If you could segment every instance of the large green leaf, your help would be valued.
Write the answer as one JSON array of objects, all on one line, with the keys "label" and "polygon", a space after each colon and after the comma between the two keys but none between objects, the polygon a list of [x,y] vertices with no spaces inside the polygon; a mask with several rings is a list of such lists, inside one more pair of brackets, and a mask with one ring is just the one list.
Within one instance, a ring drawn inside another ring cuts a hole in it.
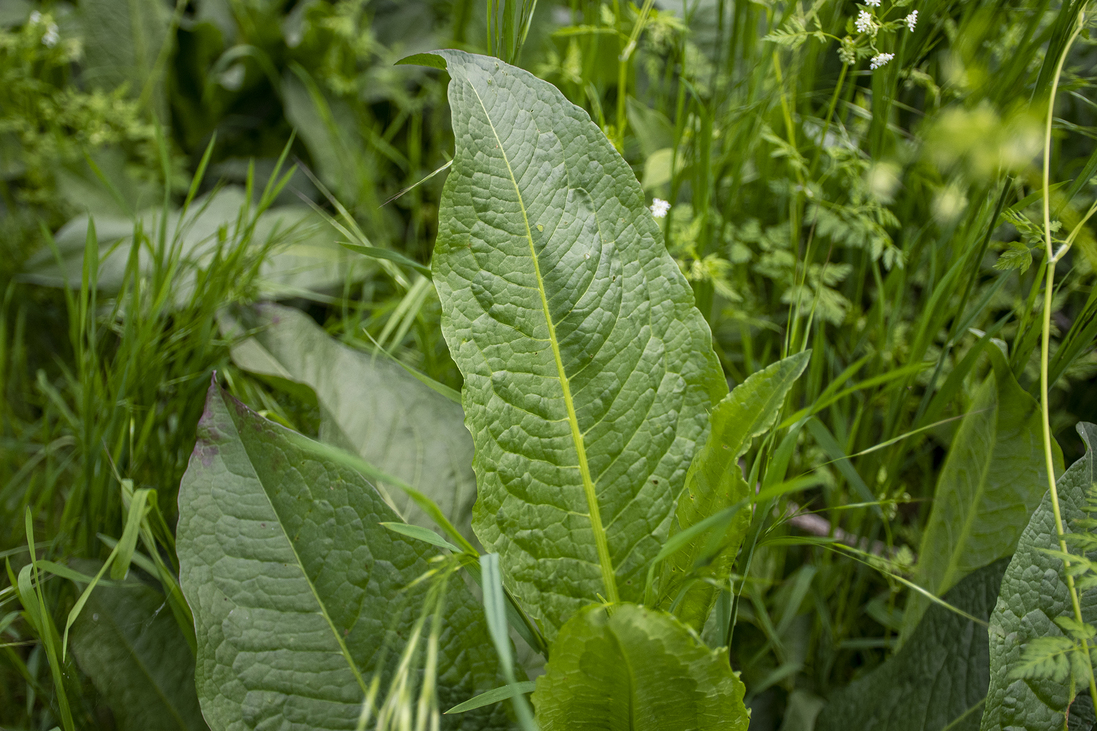
[{"label": "large green leaf", "polygon": [[[711,416],[711,429],[705,445],[695,456],[686,476],[685,489],[678,502],[675,521],[671,529],[672,536],[749,497],[750,492],[738,463],[754,439],[772,427],[789,390],[809,362],[811,353],[805,352],[786,358],[749,377],[718,404]],[[719,591],[719,584],[730,576],[738,549],[749,527],[750,510],[740,510],[727,528],[717,554],[703,566],[695,567],[696,560],[702,557],[711,537],[703,534],[664,562],[660,588],[660,606],[667,607],[676,600],[686,579],[694,579],[673,612],[698,632],[702,629]]]},{"label": "large green leaf", "polygon": [[[199,430],[199,439],[181,486],[178,537],[181,586],[194,612],[198,647],[196,681],[204,715],[214,730],[274,728],[304,730],[353,729],[387,629],[406,640],[425,581],[415,591],[404,588],[427,571],[431,547],[378,525],[397,517],[358,473],[319,458],[308,439],[262,419],[212,385]],[[438,661],[440,705],[447,708],[501,684],[481,607],[460,581],[450,581]],[[489,729],[506,727],[505,713],[496,708],[446,719],[447,728]],[[400,610],[403,597],[410,599],[407,613]]]},{"label": "large green leaf", "polygon": [[[999,348],[989,347],[993,370],[982,385],[955,435],[939,477],[932,508],[922,542],[916,576],[917,583],[939,597],[973,570],[1011,555],[1029,517],[1046,490],[1047,482],[1042,444],[1042,424],[1038,403],[1017,384]],[[915,627],[930,601],[919,594],[912,594],[904,616],[904,637]],[[1062,471],[1062,454],[1055,444],[1056,472]]]},{"label": "large green leaf", "polygon": [[[231,348],[234,362],[247,371],[307,386],[314,391],[321,410],[321,440],[354,452],[378,469],[411,485],[435,501],[452,524],[467,527],[476,495],[472,440],[463,425],[462,407],[431,389],[390,359],[352,349],[327,335],[309,316],[295,309],[270,304],[256,306],[253,317],[222,317],[222,327],[230,338],[252,330],[256,334]],[[399,511],[413,523],[427,527],[434,525],[406,494],[391,488],[388,495]]]},{"label": "large green leaf", "polygon": [[726,652],[707,649],[694,633],[670,614],[630,604],[611,607],[595,606],[584,608],[562,627],[553,646],[545,674],[537,680],[533,698],[537,720],[544,731],[665,731],[669,729],[692,729],[708,731],[746,731],[750,715],[743,703],[744,687],[729,665]]},{"label": "large green leaf", "polygon": [[72,650],[80,667],[110,706],[120,729],[138,731],[157,730],[200,731],[207,728],[200,711],[194,683],[194,658],[162,594],[147,585],[135,581],[124,587],[99,586],[92,592],[72,628]]},{"label": "large green leaf", "polygon": [[[832,696],[816,722],[816,731],[944,731],[977,731],[989,680],[988,641],[986,628],[938,604],[932,604],[905,645],[881,666]],[[986,622],[992,612],[1008,560],[1001,559],[968,575],[944,596],[946,602]]]},{"label": "large green leaf", "polygon": [[[990,621],[990,683],[981,731],[1015,730],[1040,731],[1063,728],[1071,697],[1069,683],[1053,678],[1018,678],[1013,675],[1027,643],[1035,639],[1062,636],[1062,632],[1053,620],[1074,615],[1063,571],[1063,561],[1047,552],[1060,550],[1050,496],[1048,491],[1033,514],[1019,541],[1016,551],[1003,579],[998,602]],[[1097,478],[1097,467],[1094,450],[1097,445],[1097,426],[1083,422],[1077,426],[1088,452],[1058,479],[1057,487],[1064,534],[1075,533],[1074,521],[1088,517],[1084,510]],[[1091,626],[1097,624],[1097,591],[1090,591],[1080,596],[1083,620]]]},{"label": "large green leaf", "polygon": [[550,639],[571,614],[598,598],[640,601],[644,586],[644,567],[668,535],[674,505],[695,447],[707,428],[708,411],[728,390],[712,349],[709,329],[694,305],[691,290],[667,251],[633,174],[596,125],[552,86],[498,60],[453,51],[413,59],[448,65],[456,154],[442,194],[438,240],[432,266],[443,310],[442,327],[452,355],[464,375],[463,404],[475,445],[479,497],[474,508],[473,529],[488,550],[499,553],[509,587],[544,625]]}]

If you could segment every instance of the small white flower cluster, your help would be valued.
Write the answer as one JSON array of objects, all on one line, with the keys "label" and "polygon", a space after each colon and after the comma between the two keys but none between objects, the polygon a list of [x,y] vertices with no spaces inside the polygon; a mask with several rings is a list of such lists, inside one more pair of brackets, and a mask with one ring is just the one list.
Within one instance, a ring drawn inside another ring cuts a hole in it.
[{"label": "small white flower cluster", "polygon": [[46,19],[40,12],[36,10],[31,13],[29,17],[30,24],[35,26],[45,24],[45,30],[42,37],[42,43],[48,48],[54,48],[60,39],[58,26],[53,22]]},{"label": "small white flower cluster", "polygon": [[872,7],[876,8],[880,6],[880,0],[865,0],[865,4],[871,7]]},{"label": "small white flower cluster", "polygon": [[858,32],[864,34],[875,32],[877,26],[873,17],[867,10],[861,10],[855,22],[855,27]]},{"label": "small white flower cluster", "polygon": [[913,32],[917,23],[918,11],[914,10],[904,19],[910,31]]},{"label": "small white flower cluster", "polygon": [[671,206],[671,205],[668,201],[657,198],[654,198],[650,208],[652,215],[656,218],[665,218]]},{"label": "small white flower cluster", "polygon": [[885,65],[894,58],[894,54],[890,53],[879,53],[871,59],[870,66],[870,70],[875,70]]}]

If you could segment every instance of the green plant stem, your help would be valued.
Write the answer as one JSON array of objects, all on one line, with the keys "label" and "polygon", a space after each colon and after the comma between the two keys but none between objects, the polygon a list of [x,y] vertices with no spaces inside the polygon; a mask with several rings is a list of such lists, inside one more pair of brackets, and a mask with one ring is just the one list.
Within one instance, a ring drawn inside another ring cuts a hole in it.
[{"label": "green plant stem", "polygon": [[[1050,91],[1044,141],[1042,180],[1043,190],[1043,223],[1047,263],[1042,326],[1040,369],[1044,451],[1050,498],[1054,516],[1060,549],[1064,555],[1070,555],[1064,536],[1064,529],[1056,486],[1050,428],[1048,381],[1050,338],[1050,320],[1053,297],[1055,269],[1057,258],[1053,249],[1050,220],[1050,176],[1051,134],[1055,99],[1063,65],[1072,45],[1083,27],[1084,11],[1080,11],[1073,31],[1058,60]],[[1084,624],[1079,597],[1070,568],[1070,561],[1064,558],[1064,571],[1076,622]],[[1091,698],[1097,708],[1097,683],[1091,666],[1088,680]],[[1088,661],[1089,655],[1088,642],[1083,640],[1083,649]]]},{"label": "green plant stem", "polygon": [[654,0],[645,0],[645,1],[624,49],[620,53],[618,59],[618,78],[616,108],[616,127],[614,144],[623,155],[624,147],[625,131],[627,127],[627,82],[630,57],[636,47],[640,35],[646,23],[650,11],[654,4]]}]

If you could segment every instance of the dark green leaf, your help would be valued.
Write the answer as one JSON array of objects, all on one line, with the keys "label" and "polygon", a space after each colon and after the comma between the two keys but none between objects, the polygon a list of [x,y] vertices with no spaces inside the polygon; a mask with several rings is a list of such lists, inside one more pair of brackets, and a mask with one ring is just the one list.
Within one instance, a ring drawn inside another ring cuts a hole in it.
[{"label": "dark green leaf", "polygon": [[[397,517],[357,472],[319,457],[311,441],[260,418],[213,385],[199,429],[199,439],[180,489],[178,541],[182,588],[194,612],[198,643],[197,686],[204,715],[214,729],[280,728],[301,731],[353,728],[387,630],[407,639],[426,582],[404,589],[428,570],[433,548],[379,526]],[[460,581],[451,581],[446,599],[446,622],[439,641],[439,702],[445,708],[501,684],[480,605]],[[449,718],[448,728],[489,729],[507,727],[504,712],[492,709]],[[396,657],[390,652],[387,666],[390,670]],[[412,611],[400,610],[406,598]]]},{"label": "dark green leaf", "polygon": [[[971,571],[1011,554],[1032,511],[1047,488],[1042,441],[1042,424],[1038,403],[1017,385],[999,348],[988,347],[994,370],[980,387],[955,436],[939,478],[932,509],[923,538],[915,582],[934,595],[941,596]],[[923,597],[912,594],[904,619],[904,635],[915,626],[929,602]],[[1057,472],[1062,470],[1062,457],[1056,444]]]},{"label": "dark green leaf", "polygon": [[194,658],[162,594],[139,582],[131,581],[121,588],[99,584],[89,597],[72,629],[72,650],[80,667],[107,701],[121,730],[146,731],[152,729],[198,731],[207,728],[200,711],[194,683]]},{"label": "dark green leaf", "polygon": [[[964,731],[976,731],[989,681],[988,641],[986,628],[939,605],[930,605],[920,623],[900,650],[877,669],[832,696],[817,720],[816,731]],[[1008,560],[1002,559],[969,575],[945,595],[943,600],[974,616],[986,621],[993,609]]]}]

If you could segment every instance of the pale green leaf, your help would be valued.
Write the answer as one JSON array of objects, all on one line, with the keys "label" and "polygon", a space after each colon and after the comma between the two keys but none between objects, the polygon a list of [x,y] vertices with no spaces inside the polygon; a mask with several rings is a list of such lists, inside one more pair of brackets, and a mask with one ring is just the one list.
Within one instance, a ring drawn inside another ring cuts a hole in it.
[{"label": "pale green leaf", "polygon": [[591,119],[550,85],[498,60],[454,51],[439,51],[448,66],[456,155],[442,194],[438,240],[432,266],[442,306],[442,328],[454,360],[463,373],[466,423],[473,435],[479,495],[473,518],[474,531],[488,550],[499,553],[507,585],[543,625],[549,639],[571,614],[598,598],[640,601],[646,564],[667,538],[674,505],[695,447],[706,431],[708,410],[727,392],[706,323],[694,306],[692,292],[667,250],[632,172]]},{"label": "pale green leaf", "polygon": [[[833,695],[817,720],[815,731],[973,731],[977,729],[989,680],[988,641],[986,628],[940,605],[932,605],[926,611],[920,623],[900,650],[878,668]],[[985,622],[993,610],[1007,561],[1002,559],[969,575],[945,595],[944,601]]]},{"label": "pale green leaf", "polygon": [[[754,438],[763,434],[774,425],[788,391],[810,361],[810,352],[803,352],[782,360],[749,377],[718,404],[711,416],[711,429],[706,443],[695,456],[686,476],[685,488],[678,501],[675,521],[670,529],[672,537],[738,502],[749,499],[750,492],[738,463]],[[724,533],[719,553],[704,566],[695,566],[710,540],[708,536],[699,536],[663,564],[659,606],[667,608],[676,600],[687,580],[694,579],[673,611],[683,621],[698,631],[702,629],[719,592],[717,585],[729,577],[740,545],[749,527],[750,513],[744,510],[738,512]]]},{"label": "pale green leaf", "polygon": [[[1021,535],[1016,551],[1003,579],[998,603],[990,622],[990,683],[981,731],[1019,730],[1038,731],[1063,728],[1072,698],[1069,682],[1063,682],[1062,670],[1070,671],[1070,658],[1063,657],[1065,665],[1056,666],[1053,673],[1021,678],[1034,650],[1025,658],[1025,648],[1039,638],[1061,637],[1063,633],[1054,620],[1064,616],[1073,616],[1073,609],[1065,579],[1062,560],[1045,552],[1059,548],[1050,494],[1046,493]],[[1097,425],[1081,423],[1077,428],[1087,448],[1086,455],[1071,466],[1056,482],[1064,532],[1069,535],[1076,530],[1075,521],[1086,518],[1085,508],[1097,476],[1094,449],[1097,445]],[[1097,624],[1097,592],[1092,591],[1080,596],[1083,619],[1089,625]]]},{"label": "pale green leaf", "polygon": [[707,731],[746,731],[750,715],[743,704],[744,686],[729,666],[726,652],[707,649],[693,632],[670,614],[626,603],[609,609],[601,606],[586,607],[561,628],[543,676],[537,679],[533,700],[542,731],[665,731],[669,729],[703,729]]},{"label": "pale green leaf", "polygon": [[[915,582],[939,597],[973,570],[1012,554],[1024,527],[1048,485],[1042,445],[1042,424],[1038,403],[1017,384],[999,348],[989,347],[993,370],[976,394],[954,438],[938,480],[933,505],[921,545]],[[912,594],[904,616],[904,637],[914,628],[928,604],[925,598]],[[1055,444],[1056,470],[1062,471],[1062,454]]]},{"label": "pale green leaf", "polygon": [[[231,350],[234,363],[248,371],[313,389],[321,410],[320,439],[358,455],[382,472],[402,480],[434,501],[453,525],[467,528],[476,496],[475,476],[472,471],[473,444],[463,422],[462,407],[446,399],[384,356],[357,351],[328,336],[308,315],[291,308],[266,303],[237,319],[224,315],[219,320],[227,336],[235,338],[252,331],[254,336],[236,343]],[[434,523],[408,495],[397,489],[387,489],[388,498],[409,522],[433,529]]]},{"label": "pale green leaf", "polygon": [[[269,297],[291,295],[308,297],[343,284],[349,273],[363,270],[365,260],[336,243],[341,235],[313,210],[297,205],[274,206],[251,218],[241,218],[241,212],[247,210],[247,200],[243,188],[229,186],[193,202],[186,216],[173,209],[165,221],[169,248],[178,253],[182,267],[172,291],[177,304],[185,303],[193,296],[196,284],[195,268],[206,268],[217,254],[224,257],[244,245],[249,259],[263,258],[256,282],[260,293]],[[133,218],[114,215],[94,215],[94,226],[99,245],[99,291],[112,296],[122,288],[136,225],[140,224],[144,237],[155,240],[162,224],[162,208],[142,211]],[[54,236],[62,260],[60,266],[47,246],[28,259],[21,276],[27,280],[45,286],[80,285],[90,217],[82,213],[65,224]],[[146,241],[138,253],[138,267],[143,274],[152,270],[151,245]]]},{"label": "pale green leaf", "polygon": [[150,729],[199,731],[207,728],[200,711],[194,683],[194,658],[162,594],[138,581],[129,581],[126,586],[117,588],[101,583],[89,597],[72,630],[72,651],[80,667],[109,705],[121,730],[146,731]]},{"label": "pale green leaf", "polygon": [[[383,528],[379,523],[396,521],[396,516],[357,471],[325,460],[305,438],[262,419],[212,385],[199,430],[199,439],[180,489],[178,539],[181,585],[194,613],[198,643],[197,688],[205,717],[215,731],[272,727],[300,731],[354,728],[387,631],[407,639],[428,581],[406,588],[427,571],[434,548]],[[501,684],[480,606],[461,581],[451,581],[446,599],[446,622],[439,640],[439,702],[444,709]],[[490,729],[506,727],[505,714],[495,708],[451,718],[446,728]],[[401,647],[394,647],[386,666],[390,672]]]}]

